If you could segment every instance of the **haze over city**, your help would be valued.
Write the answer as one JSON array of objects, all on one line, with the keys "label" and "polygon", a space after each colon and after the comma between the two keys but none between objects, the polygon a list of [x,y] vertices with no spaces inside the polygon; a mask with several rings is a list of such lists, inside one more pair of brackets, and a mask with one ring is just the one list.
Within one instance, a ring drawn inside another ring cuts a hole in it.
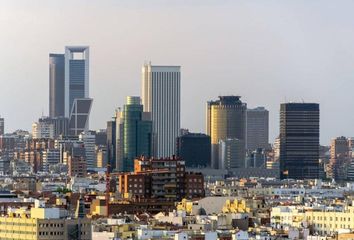
[{"label": "haze over city", "polygon": [[354,3],[349,1],[169,1],[129,1],[6,1],[0,3],[0,20],[2,56],[0,60],[0,82],[1,86],[0,105],[1,114],[6,120],[6,130],[9,132],[19,128],[30,130],[32,122],[36,121],[41,114],[48,115],[48,54],[52,52],[62,53],[67,45],[90,45],[90,96],[94,99],[90,123],[90,129],[104,128],[113,115],[115,108],[122,106],[129,95],[140,95],[141,85],[141,66],[149,61],[156,65],[178,65],[182,66],[181,87],[181,127],[198,132],[205,132],[205,121],[206,102],[220,95],[240,95],[249,107],[264,106],[270,111],[270,143],[279,133],[279,106],[281,102],[320,102],[321,116],[321,144],[328,144],[332,137],[344,135],[354,136],[352,105],[352,89],[354,85],[354,34],[352,30],[354,22],[352,11]]}]

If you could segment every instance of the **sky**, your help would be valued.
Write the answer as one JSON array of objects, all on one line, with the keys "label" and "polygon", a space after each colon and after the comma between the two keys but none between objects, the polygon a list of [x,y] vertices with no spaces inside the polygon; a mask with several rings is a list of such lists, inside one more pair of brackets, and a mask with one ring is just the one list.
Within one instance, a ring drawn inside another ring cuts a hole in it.
[{"label": "sky", "polygon": [[63,53],[66,45],[90,45],[90,95],[94,100],[91,114],[90,129],[105,128],[117,108],[124,104],[126,96],[141,94],[141,66],[148,60],[157,65],[182,65],[182,93],[181,126],[195,132],[205,132],[205,120],[206,102],[222,95],[240,95],[250,108],[264,105],[270,112],[270,143],[279,134],[279,114],[280,102],[320,102],[321,128],[321,144],[328,144],[331,138],[338,136],[354,136],[354,13],[354,1],[310,0],[243,0],[148,0],[74,0],[0,0],[0,115],[5,118],[6,131],[10,132],[16,129],[30,130],[33,122],[43,115],[48,115],[49,82],[48,53]]}]

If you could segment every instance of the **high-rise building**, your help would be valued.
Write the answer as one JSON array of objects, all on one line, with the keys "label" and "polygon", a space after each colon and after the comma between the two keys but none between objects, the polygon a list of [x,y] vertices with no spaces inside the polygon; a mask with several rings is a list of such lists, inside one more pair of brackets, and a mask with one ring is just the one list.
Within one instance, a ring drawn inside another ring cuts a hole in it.
[{"label": "high-rise building", "polygon": [[351,162],[351,147],[352,141],[343,136],[339,137],[338,137],[331,140],[330,153],[330,158],[329,163],[327,166],[327,176],[330,178],[337,180],[346,180],[347,178],[348,167],[350,166]]},{"label": "high-rise building", "polygon": [[87,172],[86,150],[83,144],[74,143],[72,146],[71,150],[68,154],[68,160],[67,158],[68,168],[68,172],[69,176],[74,177],[86,177],[87,173]]},{"label": "high-rise building", "polygon": [[[220,96],[219,100],[207,102],[207,134],[211,137],[212,151],[211,149],[212,155],[211,159],[213,168],[219,168],[219,158],[218,160],[219,154],[218,149],[220,140],[233,139],[239,139],[244,145],[246,140],[246,115],[247,105],[241,101],[239,96]],[[245,144],[243,148],[245,149]]]},{"label": "high-rise building", "polygon": [[52,148],[50,149],[46,149],[42,152],[43,158],[43,171],[45,172],[49,172],[50,170],[50,166],[52,166],[58,164],[60,160],[60,151],[61,150]]},{"label": "high-rise building", "polygon": [[79,140],[83,142],[84,143],[85,155],[86,156],[87,168],[91,168],[91,169],[96,167],[97,161],[95,146],[95,135],[94,133],[90,131],[85,131],[87,132],[82,132],[79,136]]},{"label": "high-rise building", "polygon": [[267,159],[265,150],[262,148],[256,148],[258,149],[251,151],[250,149],[247,153],[246,164],[247,166],[245,167],[260,168],[266,168],[266,161]]},{"label": "high-rise building", "polygon": [[247,109],[246,133],[246,149],[253,150],[251,151],[261,148],[265,149],[269,148],[269,112],[263,107],[256,107],[258,108],[251,109]]},{"label": "high-rise building", "polygon": [[49,114],[50,118],[59,117],[63,117],[65,114],[65,54],[49,54]]},{"label": "high-rise building", "polygon": [[153,154],[156,157],[168,157],[175,154],[176,146],[176,140],[179,135],[180,127],[180,91],[181,85],[180,81],[181,77],[180,66],[153,66],[150,64],[145,64],[142,69],[142,95],[144,111],[151,113],[154,137]]},{"label": "high-rise building", "polygon": [[89,98],[76,98],[73,103],[71,112],[69,120],[69,134],[77,136],[78,135],[82,132],[84,131],[88,131],[89,127],[89,117],[93,100]]},{"label": "high-rise building", "polygon": [[152,123],[149,118],[150,118],[150,114],[144,113],[143,108],[140,97],[135,97],[129,96],[127,98],[127,102],[124,106],[122,111],[119,112],[119,116],[117,120],[117,140],[117,170],[126,172],[134,170],[134,159],[142,155],[149,157],[151,156],[152,148]]},{"label": "high-rise building", "polygon": [[220,169],[242,168],[245,168],[245,155],[244,140],[235,139],[231,139],[227,138],[229,139],[221,140],[219,142],[219,152],[218,150],[219,156],[219,161],[218,165]]},{"label": "high-rise building", "polygon": [[[55,119],[59,119],[58,124],[64,127],[68,127],[70,131],[63,131],[64,134],[77,135],[89,129],[89,119],[92,103],[92,99],[89,98],[89,47],[85,46],[70,46],[65,48],[65,54],[49,54],[49,86],[49,106],[50,118]],[[64,117],[69,120],[62,121],[60,120]]]},{"label": "high-rise building", "polygon": [[114,120],[110,121],[107,122],[107,131],[106,129],[107,135],[107,156],[108,160],[107,160],[110,165],[110,170],[116,169],[116,120],[114,117]]},{"label": "high-rise building", "polygon": [[54,125],[51,123],[43,121],[39,121],[32,124],[32,135],[33,139],[50,138],[50,139],[54,138]]},{"label": "high-rise building", "polygon": [[54,137],[56,138],[60,135],[67,135],[68,133],[68,119],[64,117],[53,117],[55,118],[47,117],[43,117],[38,120],[39,124],[40,123],[52,124],[54,129]]},{"label": "high-rise building", "polygon": [[70,117],[71,112],[73,104],[75,99],[89,98],[89,47],[85,46],[67,46],[65,49],[65,116]]},{"label": "high-rise building", "polygon": [[5,127],[4,118],[1,118],[0,116],[0,135],[4,135],[5,133]]},{"label": "high-rise building", "polygon": [[177,148],[176,155],[185,161],[186,167],[205,167],[210,166],[211,162],[211,141],[210,136],[204,134],[198,133],[187,133],[177,138]]},{"label": "high-rise building", "polygon": [[319,135],[320,115],[319,104],[313,103],[285,103],[280,105],[280,176],[283,180],[284,178],[299,179],[315,179],[319,178]]}]

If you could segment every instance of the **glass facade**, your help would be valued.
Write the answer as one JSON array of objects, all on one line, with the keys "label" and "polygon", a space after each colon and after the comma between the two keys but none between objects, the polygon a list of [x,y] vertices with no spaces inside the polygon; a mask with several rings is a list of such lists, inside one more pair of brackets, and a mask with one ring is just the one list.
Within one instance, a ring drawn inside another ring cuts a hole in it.
[{"label": "glass facade", "polygon": [[127,104],[124,105],[123,110],[121,114],[120,129],[121,140],[119,141],[121,152],[120,156],[121,158],[121,164],[116,164],[122,168],[119,171],[129,172],[134,170],[134,159],[142,155],[150,157],[152,148],[151,142],[152,138],[152,122],[143,119],[143,106],[140,102],[140,98],[136,97],[128,97]]},{"label": "glass facade", "polygon": [[65,65],[65,59],[64,54],[50,54],[49,57],[49,115],[51,118],[64,116],[65,112],[64,108],[65,106],[65,99],[64,101],[65,95],[65,73],[64,69]]},{"label": "glass facade", "polygon": [[315,179],[319,178],[319,118],[320,114],[319,109],[319,104],[311,103],[287,103],[281,104],[280,113],[280,171],[281,169],[280,175],[282,179],[288,178],[295,179]]},{"label": "glass facade", "polygon": [[246,134],[246,117],[247,105],[241,101],[239,96],[220,96],[218,101],[212,101],[208,102],[207,107],[207,134],[211,137],[212,151],[212,168],[219,168],[219,158],[218,149],[220,140],[225,140],[229,138],[242,140],[245,146]]}]

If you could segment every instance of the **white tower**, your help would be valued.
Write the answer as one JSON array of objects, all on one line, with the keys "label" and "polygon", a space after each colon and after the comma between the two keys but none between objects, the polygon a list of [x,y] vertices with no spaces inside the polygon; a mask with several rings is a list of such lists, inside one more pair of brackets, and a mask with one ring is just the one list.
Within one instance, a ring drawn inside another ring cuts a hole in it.
[{"label": "white tower", "polygon": [[153,157],[169,157],[175,154],[176,143],[176,139],[179,135],[180,127],[180,91],[181,85],[180,81],[181,75],[180,70],[181,66],[153,66],[150,64],[145,64],[142,69],[142,96],[144,108],[144,112],[150,112],[152,120],[154,137],[153,138]]}]

